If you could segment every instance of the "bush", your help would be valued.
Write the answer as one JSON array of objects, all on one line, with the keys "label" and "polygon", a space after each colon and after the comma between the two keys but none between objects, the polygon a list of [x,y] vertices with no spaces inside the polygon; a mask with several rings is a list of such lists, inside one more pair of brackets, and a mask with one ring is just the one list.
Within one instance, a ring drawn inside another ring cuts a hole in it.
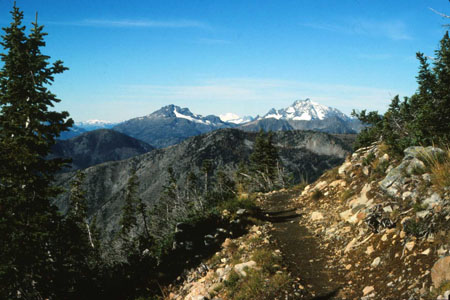
[{"label": "bush", "polygon": [[319,190],[315,190],[312,195],[312,197],[311,195],[312,200],[316,201],[320,199],[321,197],[322,199],[323,193]]}]

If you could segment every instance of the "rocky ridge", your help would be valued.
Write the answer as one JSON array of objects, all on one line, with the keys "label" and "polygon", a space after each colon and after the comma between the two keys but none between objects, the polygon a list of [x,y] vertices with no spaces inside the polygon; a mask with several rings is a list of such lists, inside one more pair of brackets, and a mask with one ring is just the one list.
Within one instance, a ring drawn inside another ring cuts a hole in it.
[{"label": "rocky ridge", "polygon": [[[329,273],[332,279],[336,280],[339,287],[336,294],[329,293],[325,299],[448,299],[450,292],[450,196],[448,188],[437,189],[433,181],[434,175],[429,169],[427,159],[431,155],[446,154],[442,150],[435,148],[412,147],[405,150],[405,155],[402,159],[390,157],[383,145],[374,145],[354,152],[342,165],[327,172],[295,196],[290,196],[290,207],[302,215],[296,225],[306,229],[305,234],[309,235],[318,243],[317,258],[309,260],[310,268],[318,272]],[[295,272],[287,267],[286,271],[291,280],[297,280],[298,293],[290,293],[291,289],[287,287],[278,296],[285,299],[314,299],[318,285],[327,285],[329,277],[324,277],[322,283],[308,282],[307,270]],[[221,266],[210,265],[209,273],[211,277],[190,278],[188,285],[192,287],[200,284],[205,287],[211,287],[214,283],[226,282],[226,277],[217,277],[217,273],[235,268],[224,260]],[[224,294],[205,293],[179,294],[184,288],[191,293],[184,282],[167,299],[233,299]],[[271,238],[273,223],[263,224],[264,239],[267,247],[276,247]],[[289,255],[295,255],[297,260],[306,259],[307,255],[301,253],[301,249],[296,253],[287,253],[282,247],[280,252],[287,266],[293,258]],[[251,229],[249,235],[239,240],[230,240],[239,247],[244,247],[256,229]],[[275,195],[282,195],[286,190],[258,196],[262,204]],[[251,254],[237,263],[249,263],[249,269],[259,265],[251,263]],[[321,253],[329,253],[324,264],[319,262]],[[225,253],[228,245],[224,244],[221,253]],[[304,288],[309,289],[308,293],[302,292]],[[192,298],[179,298],[188,295]]]}]

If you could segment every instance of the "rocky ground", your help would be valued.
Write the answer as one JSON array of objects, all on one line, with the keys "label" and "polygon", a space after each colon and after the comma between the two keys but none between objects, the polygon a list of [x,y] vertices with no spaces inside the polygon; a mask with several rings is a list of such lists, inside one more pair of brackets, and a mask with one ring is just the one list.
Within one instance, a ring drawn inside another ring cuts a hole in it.
[{"label": "rocky ground", "polygon": [[[440,153],[440,149],[415,147],[406,149],[405,157],[396,159],[390,157],[381,146],[374,145],[356,152],[340,167],[329,171],[315,182],[301,190],[282,191],[259,195],[259,201],[264,212],[263,217],[265,222],[251,228],[248,234],[238,239],[225,241],[221,251],[203,265],[204,273],[195,270],[187,274],[183,283],[171,287],[169,299],[412,299],[448,299],[450,292],[450,200],[448,189],[435,186],[435,175],[428,168],[427,157]],[[264,268],[269,269],[259,275],[264,276],[263,285],[250,286],[244,282],[253,281],[257,272]],[[272,292],[266,295],[256,292],[257,288],[263,288]],[[236,293],[236,289],[241,290],[248,289],[247,293]]]}]

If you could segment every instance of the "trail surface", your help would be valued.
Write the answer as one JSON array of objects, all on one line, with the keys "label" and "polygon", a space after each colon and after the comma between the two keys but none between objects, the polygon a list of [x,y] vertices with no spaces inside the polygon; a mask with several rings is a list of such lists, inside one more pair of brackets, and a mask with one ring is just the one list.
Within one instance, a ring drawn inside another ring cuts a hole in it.
[{"label": "trail surface", "polygon": [[273,223],[273,232],[271,233],[273,240],[280,248],[283,254],[291,275],[299,281],[303,287],[301,289],[303,293],[297,295],[297,299],[339,299],[337,295],[342,284],[343,279],[338,269],[331,264],[332,258],[331,253],[319,247],[320,239],[313,234],[308,228],[299,224],[300,218],[304,217],[301,208],[292,199],[298,196],[293,192],[277,192],[267,196],[262,203],[265,219]]}]

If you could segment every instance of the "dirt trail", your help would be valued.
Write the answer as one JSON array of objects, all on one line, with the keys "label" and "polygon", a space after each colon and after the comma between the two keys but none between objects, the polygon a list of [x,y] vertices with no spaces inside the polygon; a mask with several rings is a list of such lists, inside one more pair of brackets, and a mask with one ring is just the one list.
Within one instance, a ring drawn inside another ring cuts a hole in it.
[{"label": "dirt trail", "polygon": [[341,280],[343,279],[338,270],[331,265],[332,257],[330,253],[319,247],[320,240],[304,226],[299,225],[299,220],[303,217],[301,209],[291,200],[298,195],[292,192],[283,192],[269,195],[262,204],[262,208],[264,212],[265,219],[273,223],[273,228],[272,237],[274,241],[280,248],[284,256],[289,270],[294,278],[298,278],[304,288],[302,294],[298,295],[298,299],[338,299],[337,295],[342,284]]}]

